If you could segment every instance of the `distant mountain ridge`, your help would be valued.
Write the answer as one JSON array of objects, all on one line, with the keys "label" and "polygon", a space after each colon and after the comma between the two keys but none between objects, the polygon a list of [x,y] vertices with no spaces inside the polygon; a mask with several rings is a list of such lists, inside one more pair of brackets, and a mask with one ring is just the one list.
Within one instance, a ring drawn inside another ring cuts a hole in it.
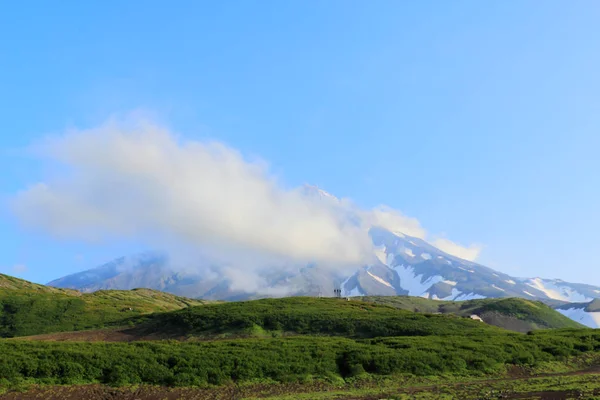
[{"label": "distant mountain ridge", "polygon": [[[144,287],[164,291],[186,297],[225,300],[240,300],[262,297],[307,295],[311,296],[332,295],[334,287],[341,288],[343,296],[388,296],[405,295],[422,297],[435,300],[451,300],[456,301],[489,298],[515,297],[544,301],[555,307],[566,307],[565,303],[589,303],[600,297],[600,287],[586,284],[571,283],[556,279],[530,278],[517,278],[476,263],[448,254],[422,239],[374,225],[368,230],[373,244],[374,262],[356,269],[354,273],[346,274],[322,268],[317,264],[299,267],[295,272],[273,272],[263,277],[268,283],[268,290],[262,293],[233,290],[228,279],[219,275],[219,268],[213,268],[208,278],[196,272],[208,266],[202,265],[190,265],[186,271],[170,268],[168,256],[149,253],[134,257],[123,257],[93,269],[74,274],[49,282],[49,286],[72,289],[88,292],[104,289],[129,289]],[[320,189],[313,187],[304,187],[305,192],[319,201],[338,202],[337,198]],[[348,208],[346,217],[357,222],[360,218],[360,213]],[[590,327],[595,317],[587,316],[585,320]]]}]

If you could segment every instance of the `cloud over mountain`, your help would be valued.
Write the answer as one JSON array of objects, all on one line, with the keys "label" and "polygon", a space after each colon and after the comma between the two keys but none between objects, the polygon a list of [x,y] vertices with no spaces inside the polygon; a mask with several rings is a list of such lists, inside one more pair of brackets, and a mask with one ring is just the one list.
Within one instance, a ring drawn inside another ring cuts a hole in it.
[{"label": "cloud over mountain", "polygon": [[472,244],[467,247],[462,246],[448,239],[444,238],[439,238],[432,241],[431,242],[434,246],[447,253],[466,260],[473,261],[477,259],[483,248],[483,246],[478,244]]},{"label": "cloud over mountain", "polygon": [[[129,237],[145,240],[150,244],[179,243],[191,247],[216,249],[222,253],[241,251],[284,262],[317,262],[332,266],[347,265],[355,266],[373,261],[372,245],[367,234],[369,226],[377,225],[425,239],[426,233],[418,221],[385,206],[369,211],[352,210],[348,202],[322,201],[300,189],[288,189],[275,179],[264,162],[247,160],[241,153],[221,143],[183,140],[166,128],[145,120],[126,120],[112,120],[94,129],[70,131],[58,137],[50,138],[35,146],[35,152],[60,168],[61,173],[46,181],[35,184],[17,194],[13,200],[13,210],[25,225],[59,237],[95,240]],[[453,244],[443,250],[473,260],[479,250]],[[348,219],[348,212],[356,212],[358,219]]]}]

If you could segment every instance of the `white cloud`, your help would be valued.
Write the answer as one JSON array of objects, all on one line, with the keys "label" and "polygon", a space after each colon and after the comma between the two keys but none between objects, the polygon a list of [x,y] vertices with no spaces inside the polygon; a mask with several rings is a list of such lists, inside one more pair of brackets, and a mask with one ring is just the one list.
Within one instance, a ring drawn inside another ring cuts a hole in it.
[{"label": "white cloud", "polygon": [[432,241],[431,244],[443,251],[447,253],[466,260],[473,261],[477,259],[481,252],[484,247],[478,244],[472,244],[467,247],[462,246],[448,239],[443,238],[439,238]]},{"label": "white cloud", "polygon": [[192,246],[198,245],[240,249],[301,261],[315,261],[330,263],[361,264],[371,248],[364,230],[347,222],[340,211],[325,202],[316,201],[298,190],[284,190],[270,174],[263,162],[248,162],[235,150],[216,142],[179,141],[169,130],[145,121],[122,123],[112,121],[96,129],[70,132],[60,137],[47,140],[36,147],[36,151],[67,168],[68,174],[51,181],[37,184],[18,194],[14,201],[14,210],[24,223],[62,237],[91,239],[95,240],[119,236],[153,237],[161,241],[179,241]]},{"label": "white cloud", "polygon": [[[363,213],[362,218],[369,224],[379,226],[392,232],[398,234],[404,234],[426,240],[428,240],[427,232],[421,225],[418,219],[406,216],[399,211],[387,206],[379,206],[368,212]],[[466,260],[473,261],[477,259],[484,246],[473,244],[467,247],[458,244],[448,239],[442,238],[431,240],[432,245],[447,253]]]},{"label": "white cloud", "polygon": [[379,206],[370,211],[365,217],[369,222],[370,224],[382,227],[394,233],[400,233],[424,239],[426,235],[426,231],[421,225],[419,221],[415,218],[407,217],[398,211],[386,206]]},{"label": "white cloud", "polygon": [[[182,140],[165,128],[144,120],[111,121],[95,129],[70,131],[61,136],[47,139],[35,147],[35,152],[60,168],[61,175],[33,185],[17,194],[13,200],[13,210],[24,224],[61,238],[99,240],[132,237],[164,250],[177,250],[170,257],[186,268],[198,263],[199,255],[220,259],[228,267],[220,272],[232,280],[232,287],[253,287],[264,291],[264,277],[272,268],[289,272],[308,262],[316,262],[325,267],[352,268],[371,262],[374,256],[368,233],[369,226],[377,225],[392,231],[426,239],[426,231],[417,220],[383,205],[370,211],[359,211],[348,199],[341,200],[310,187],[287,190],[269,172],[268,166],[263,161],[248,161],[237,151],[221,143]],[[472,260],[479,254],[480,246],[462,247],[446,239],[439,239],[433,244],[454,255]]]}]

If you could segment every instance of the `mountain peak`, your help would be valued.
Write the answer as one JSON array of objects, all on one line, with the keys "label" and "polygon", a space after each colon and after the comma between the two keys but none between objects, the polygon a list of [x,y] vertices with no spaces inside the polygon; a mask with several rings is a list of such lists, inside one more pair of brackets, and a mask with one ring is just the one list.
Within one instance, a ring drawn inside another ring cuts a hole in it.
[{"label": "mountain peak", "polygon": [[339,202],[339,199],[335,196],[322,189],[315,185],[308,184],[304,184],[301,188],[301,193],[308,197],[315,198],[321,198],[334,200]]}]

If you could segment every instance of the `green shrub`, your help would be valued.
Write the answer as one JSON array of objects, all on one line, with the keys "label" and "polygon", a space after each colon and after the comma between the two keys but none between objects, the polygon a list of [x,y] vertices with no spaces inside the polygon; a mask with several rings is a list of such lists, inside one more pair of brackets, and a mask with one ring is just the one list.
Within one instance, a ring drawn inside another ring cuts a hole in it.
[{"label": "green shrub", "polygon": [[366,339],[302,336],[283,338],[255,338],[205,342],[172,342],[92,343],[0,340],[0,377],[12,382],[25,380],[36,383],[59,384],[103,382],[115,386],[137,384],[188,386],[222,385],[232,382],[302,382],[308,377],[332,381],[369,374],[376,375],[411,374],[423,376],[430,375],[474,375],[500,373],[508,363],[531,366],[550,361],[558,361],[585,353],[592,354],[592,349],[600,345],[600,331],[587,332],[558,330],[526,335],[501,332],[492,333],[481,331],[467,335],[386,337]]}]

